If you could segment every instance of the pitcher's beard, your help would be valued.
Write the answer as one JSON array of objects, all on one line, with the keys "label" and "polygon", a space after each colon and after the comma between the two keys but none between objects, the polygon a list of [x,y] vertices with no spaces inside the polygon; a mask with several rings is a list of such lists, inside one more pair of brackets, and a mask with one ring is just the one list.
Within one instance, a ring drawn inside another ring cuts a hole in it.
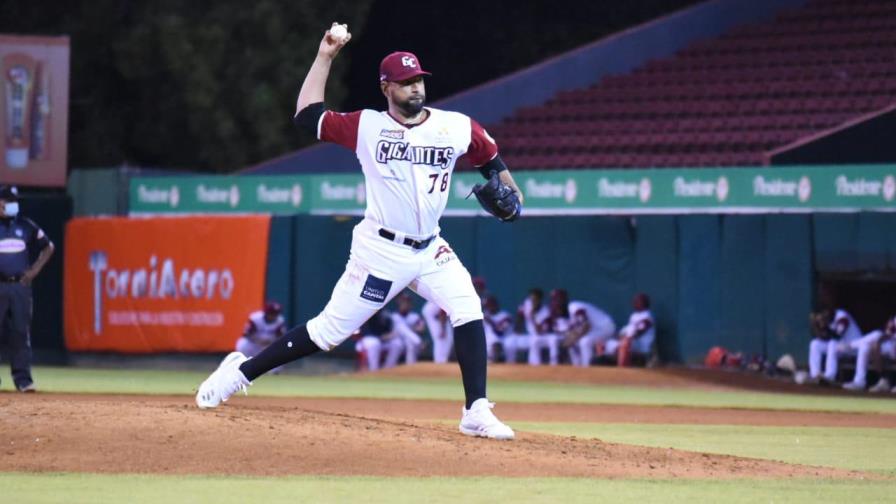
[{"label": "pitcher's beard", "polygon": [[408,100],[404,102],[397,104],[407,118],[413,117],[420,113],[423,109],[425,104],[425,98],[418,100]]}]

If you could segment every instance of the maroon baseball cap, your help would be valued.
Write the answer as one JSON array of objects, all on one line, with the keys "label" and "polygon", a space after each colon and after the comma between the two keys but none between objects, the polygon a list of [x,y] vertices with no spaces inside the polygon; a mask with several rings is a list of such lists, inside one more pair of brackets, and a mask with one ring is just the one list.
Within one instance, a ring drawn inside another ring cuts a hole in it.
[{"label": "maroon baseball cap", "polygon": [[380,81],[398,82],[406,80],[419,75],[431,75],[431,73],[427,72],[422,69],[418,59],[415,55],[409,52],[393,52],[385,57],[380,64]]}]

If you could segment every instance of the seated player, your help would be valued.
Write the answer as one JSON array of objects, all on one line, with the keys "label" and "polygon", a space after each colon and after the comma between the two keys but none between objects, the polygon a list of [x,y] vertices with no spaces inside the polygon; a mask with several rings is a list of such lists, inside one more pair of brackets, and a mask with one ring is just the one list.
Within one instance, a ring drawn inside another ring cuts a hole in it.
[{"label": "seated player", "polygon": [[494,362],[496,348],[500,346],[503,348],[505,339],[511,337],[512,322],[511,317],[507,312],[501,310],[497,298],[494,296],[490,295],[486,297],[484,304],[483,318],[487,348],[487,354],[488,360]]},{"label": "seated player", "polygon": [[608,314],[591,304],[581,301],[569,301],[567,292],[562,289],[555,289],[551,294],[551,305],[552,317],[569,319],[569,328],[560,333],[562,337],[561,346],[568,349],[573,366],[588,367],[594,354],[595,345],[612,337],[616,331],[615,324]]},{"label": "seated player", "polygon": [[405,351],[405,364],[416,364],[423,347],[422,335],[425,329],[425,324],[422,317],[417,313],[412,310],[412,298],[406,291],[396,297],[398,310],[391,314],[393,326],[393,330],[401,340]]},{"label": "seated player", "polygon": [[[537,288],[531,290],[529,295],[522,305],[521,310],[525,324],[526,334],[522,336],[517,336],[517,348],[522,347],[528,349],[528,364],[534,366],[542,365],[542,350],[548,348],[549,364],[553,366],[557,365],[559,361],[559,338],[553,329],[551,309],[543,303],[543,292]],[[505,349],[510,356],[510,351]],[[512,353],[516,354],[515,348]]]},{"label": "seated player", "polygon": [[[375,371],[388,366],[390,356],[396,363],[404,346],[400,344],[400,339],[393,336],[393,324],[391,316],[386,310],[379,310],[360,328],[360,339],[356,342],[355,349],[362,357],[367,370]],[[383,352],[386,352],[387,365],[381,364]]]},{"label": "seated player", "polygon": [[[856,351],[851,344],[863,337],[861,330],[851,315],[843,309],[838,309],[832,314],[828,309],[813,316],[812,321],[815,337],[811,340],[809,350],[809,380],[815,382],[824,381],[830,383],[836,382],[838,367],[838,358],[842,355],[856,355]],[[824,355],[824,366],[822,374],[822,359]]]},{"label": "seated player", "polygon": [[519,350],[529,350],[531,334],[535,334],[535,325],[534,318],[543,317],[547,317],[547,307],[542,305],[543,294],[542,290],[538,288],[534,288],[529,291],[527,296],[517,309],[513,332],[503,338],[503,350],[506,363],[516,363]]},{"label": "seated player", "polygon": [[440,308],[437,304],[427,300],[422,309],[422,315],[431,338],[433,355],[433,362],[441,364],[448,362],[453,348],[453,328],[445,311]]},{"label": "seated player", "polygon": [[873,361],[875,369],[880,377],[878,381],[869,391],[876,392],[887,392],[891,390],[890,383],[884,373],[883,357],[896,358],[896,316],[888,319],[883,330],[875,330],[852,343],[857,352],[855,374],[852,381],[844,384],[844,389],[857,391],[864,390],[866,382],[867,366]]},{"label": "seated player", "polygon": [[[255,311],[250,314],[242,336],[236,341],[235,350],[242,353],[248,357],[253,357],[280,337],[286,333],[285,318],[281,315],[282,309],[280,304],[274,301],[268,301],[262,310]],[[272,370],[272,374],[277,374],[282,370],[282,366]]]},{"label": "seated player", "polygon": [[630,316],[628,324],[619,331],[618,338],[608,339],[602,346],[599,342],[596,347],[598,355],[616,355],[618,366],[630,366],[630,358],[632,353],[639,354],[646,357],[650,355],[655,336],[655,324],[652,314],[649,309],[650,303],[649,297],[644,292],[635,295],[632,301],[633,312]]}]

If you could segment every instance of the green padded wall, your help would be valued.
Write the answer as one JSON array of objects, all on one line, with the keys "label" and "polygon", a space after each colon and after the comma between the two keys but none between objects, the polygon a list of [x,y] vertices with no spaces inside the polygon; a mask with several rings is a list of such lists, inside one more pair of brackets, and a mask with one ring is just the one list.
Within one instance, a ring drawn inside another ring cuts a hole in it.
[{"label": "green padded wall", "polygon": [[715,345],[726,345],[720,337],[720,319],[718,315],[721,311],[720,284],[718,275],[721,264],[721,225],[719,216],[711,215],[691,215],[679,217],[678,222],[679,244],[679,287],[678,291],[679,305],[678,332],[681,358],[686,362],[698,361],[707,349]]},{"label": "green padded wall", "polygon": [[790,353],[800,362],[806,362],[808,347],[808,315],[811,310],[813,297],[812,228],[811,217],[806,215],[766,216],[765,245],[765,288],[761,293],[765,301],[765,314],[764,321],[766,337],[767,355],[771,358],[776,358],[785,353]]},{"label": "green padded wall", "polygon": [[[566,288],[573,298],[589,301],[608,311],[620,327],[626,321],[633,293],[643,291],[651,296],[658,329],[660,355],[667,361],[699,362],[710,347],[717,345],[748,353],[763,353],[772,359],[789,352],[804,363],[808,338],[806,318],[812,306],[815,272],[844,272],[861,268],[877,271],[896,270],[896,214],[854,214],[780,215],[703,215],[615,217],[528,217],[508,226],[487,218],[442,218],[442,234],[473,275],[482,275],[505,309],[513,312],[531,287]],[[359,219],[322,216],[275,217],[271,224],[271,255],[268,267],[268,295],[285,301],[291,324],[303,323],[323,308],[348,259],[352,228]],[[348,345],[336,353],[350,354]]]},{"label": "green padded wall", "polygon": [[295,256],[293,252],[294,230],[293,217],[283,216],[273,216],[270,221],[270,229],[268,259],[266,278],[265,296],[267,300],[275,300],[283,306],[283,314],[289,326],[295,324],[293,295],[294,293],[292,287],[294,278]]},{"label": "green padded wall", "polygon": [[746,216],[728,215],[721,218],[720,267],[717,273],[718,277],[720,298],[719,307],[719,337],[725,347],[750,354],[763,354],[765,350],[764,310],[765,306],[764,298],[758,294],[765,290],[765,216]]}]

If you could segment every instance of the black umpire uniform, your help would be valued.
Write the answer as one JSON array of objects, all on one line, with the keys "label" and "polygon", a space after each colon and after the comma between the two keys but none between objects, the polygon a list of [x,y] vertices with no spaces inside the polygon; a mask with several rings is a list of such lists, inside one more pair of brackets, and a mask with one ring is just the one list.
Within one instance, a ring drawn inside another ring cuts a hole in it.
[{"label": "black umpire uniform", "polygon": [[[0,336],[6,341],[10,354],[11,372],[16,389],[22,392],[31,392],[36,391],[31,373],[32,353],[30,339],[30,328],[32,316],[32,295],[31,282],[52,254],[54,247],[46,235],[34,222],[18,214],[18,196],[16,188],[8,185],[0,185]],[[32,264],[31,257],[37,257]]]}]

